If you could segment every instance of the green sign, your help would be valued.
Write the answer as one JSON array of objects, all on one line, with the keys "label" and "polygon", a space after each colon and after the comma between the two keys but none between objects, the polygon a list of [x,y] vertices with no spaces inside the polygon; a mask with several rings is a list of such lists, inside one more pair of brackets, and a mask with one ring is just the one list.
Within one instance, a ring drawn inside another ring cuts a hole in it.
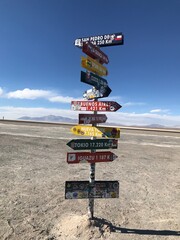
[{"label": "green sign", "polygon": [[82,150],[99,149],[117,149],[118,145],[118,140],[114,139],[93,139],[95,140],[87,139],[74,139],[67,143],[68,146],[74,150]]}]

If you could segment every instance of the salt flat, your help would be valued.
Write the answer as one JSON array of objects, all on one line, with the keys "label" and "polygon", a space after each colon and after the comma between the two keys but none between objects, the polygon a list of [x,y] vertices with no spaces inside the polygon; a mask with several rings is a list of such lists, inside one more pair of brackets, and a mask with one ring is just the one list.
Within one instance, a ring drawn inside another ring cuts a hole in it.
[{"label": "salt flat", "polygon": [[66,161],[66,155],[68,151],[73,151],[66,144],[69,140],[79,138],[69,131],[72,126],[55,124],[25,123],[20,123],[1,121],[0,126],[0,239],[6,240],[51,239],[66,239],[70,240],[77,239],[106,239],[110,240],[123,239],[176,239],[180,234],[180,173],[180,134],[175,132],[165,132],[125,129],[121,129],[121,137],[118,142],[118,149],[111,150],[119,157],[111,163],[96,163],[96,180],[118,180],[120,184],[120,197],[116,199],[95,199],[95,211],[96,223],[93,228],[88,225],[85,220],[87,212],[88,200],[64,200],[64,182],[70,180],[89,180],[89,165],[85,163],[68,165]]}]

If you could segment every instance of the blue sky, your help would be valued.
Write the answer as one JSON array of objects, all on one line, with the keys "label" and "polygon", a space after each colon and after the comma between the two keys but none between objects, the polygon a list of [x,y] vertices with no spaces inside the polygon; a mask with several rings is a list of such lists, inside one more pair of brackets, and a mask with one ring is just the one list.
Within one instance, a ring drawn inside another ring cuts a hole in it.
[{"label": "blue sky", "polygon": [[180,38],[180,0],[116,0],[109,2],[102,0],[94,0],[90,1],[84,0],[0,0],[0,118],[15,119],[25,115],[32,116],[43,116],[51,114],[77,118],[79,112],[73,112],[70,108],[70,102],[74,99],[81,99],[84,91],[92,87],[80,82],[80,71],[84,71],[80,64],[80,58],[85,55],[82,51],[73,45],[75,38],[120,32],[124,33],[124,45],[108,47],[100,49],[108,55],[110,61],[107,66],[109,74],[106,78],[112,91],[109,97],[100,100],[111,100],[116,101],[123,106],[117,113],[107,113],[108,120],[128,125],[143,125],[156,123],[171,126],[180,125]]}]

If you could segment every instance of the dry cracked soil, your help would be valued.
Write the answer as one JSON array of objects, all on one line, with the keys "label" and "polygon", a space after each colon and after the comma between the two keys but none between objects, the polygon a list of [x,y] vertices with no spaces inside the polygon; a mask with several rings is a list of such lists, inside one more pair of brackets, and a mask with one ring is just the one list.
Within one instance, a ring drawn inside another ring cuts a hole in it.
[{"label": "dry cracked soil", "polygon": [[111,150],[119,157],[112,162],[102,163],[96,163],[96,180],[118,180],[120,185],[120,197],[113,199],[95,199],[94,212],[94,220],[89,220],[87,215],[88,199],[81,199],[65,200],[65,181],[84,180],[89,180],[89,164],[85,163],[79,164],[67,164],[66,159],[67,152],[73,152],[66,144],[69,140],[78,138],[69,131],[72,126],[57,124],[23,123],[0,121],[0,240],[75,240],[80,239],[85,240],[96,239],[119,240],[134,239],[132,240],[161,239],[176,240],[180,235],[180,132],[167,132],[121,129],[121,137],[118,141],[118,149]]}]

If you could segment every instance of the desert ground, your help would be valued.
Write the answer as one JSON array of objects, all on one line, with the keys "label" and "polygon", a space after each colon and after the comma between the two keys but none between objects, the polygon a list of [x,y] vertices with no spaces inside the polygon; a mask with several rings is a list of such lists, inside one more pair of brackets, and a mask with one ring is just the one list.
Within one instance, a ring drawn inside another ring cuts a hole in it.
[{"label": "desert ground", "polygon": [[96,163],[96,180],[118,180],[120,185],[120,197],[113,199],[95,199],[94,212],[94,221],[89,221],[87,215],[88,199],[77,199],[69,200],[65,199],[65,181],[84,180],[89,180],[89,163],[75,164],[67,164],[66,159],[67,152],[74,151],[65,144],[70,140],[79,138],[70,132],[71,125],[11,122],[0,120],[0,240],[75,240],[79,239],[86,240],[104,239],[111,240],[126,240],[167,239],[171,240],[180,238],[180,132],[152,131],[125,129],[121,128],[121,136],[118,142],[118,149],[111,150],[119,157],[112,162],[102,163]]}]

